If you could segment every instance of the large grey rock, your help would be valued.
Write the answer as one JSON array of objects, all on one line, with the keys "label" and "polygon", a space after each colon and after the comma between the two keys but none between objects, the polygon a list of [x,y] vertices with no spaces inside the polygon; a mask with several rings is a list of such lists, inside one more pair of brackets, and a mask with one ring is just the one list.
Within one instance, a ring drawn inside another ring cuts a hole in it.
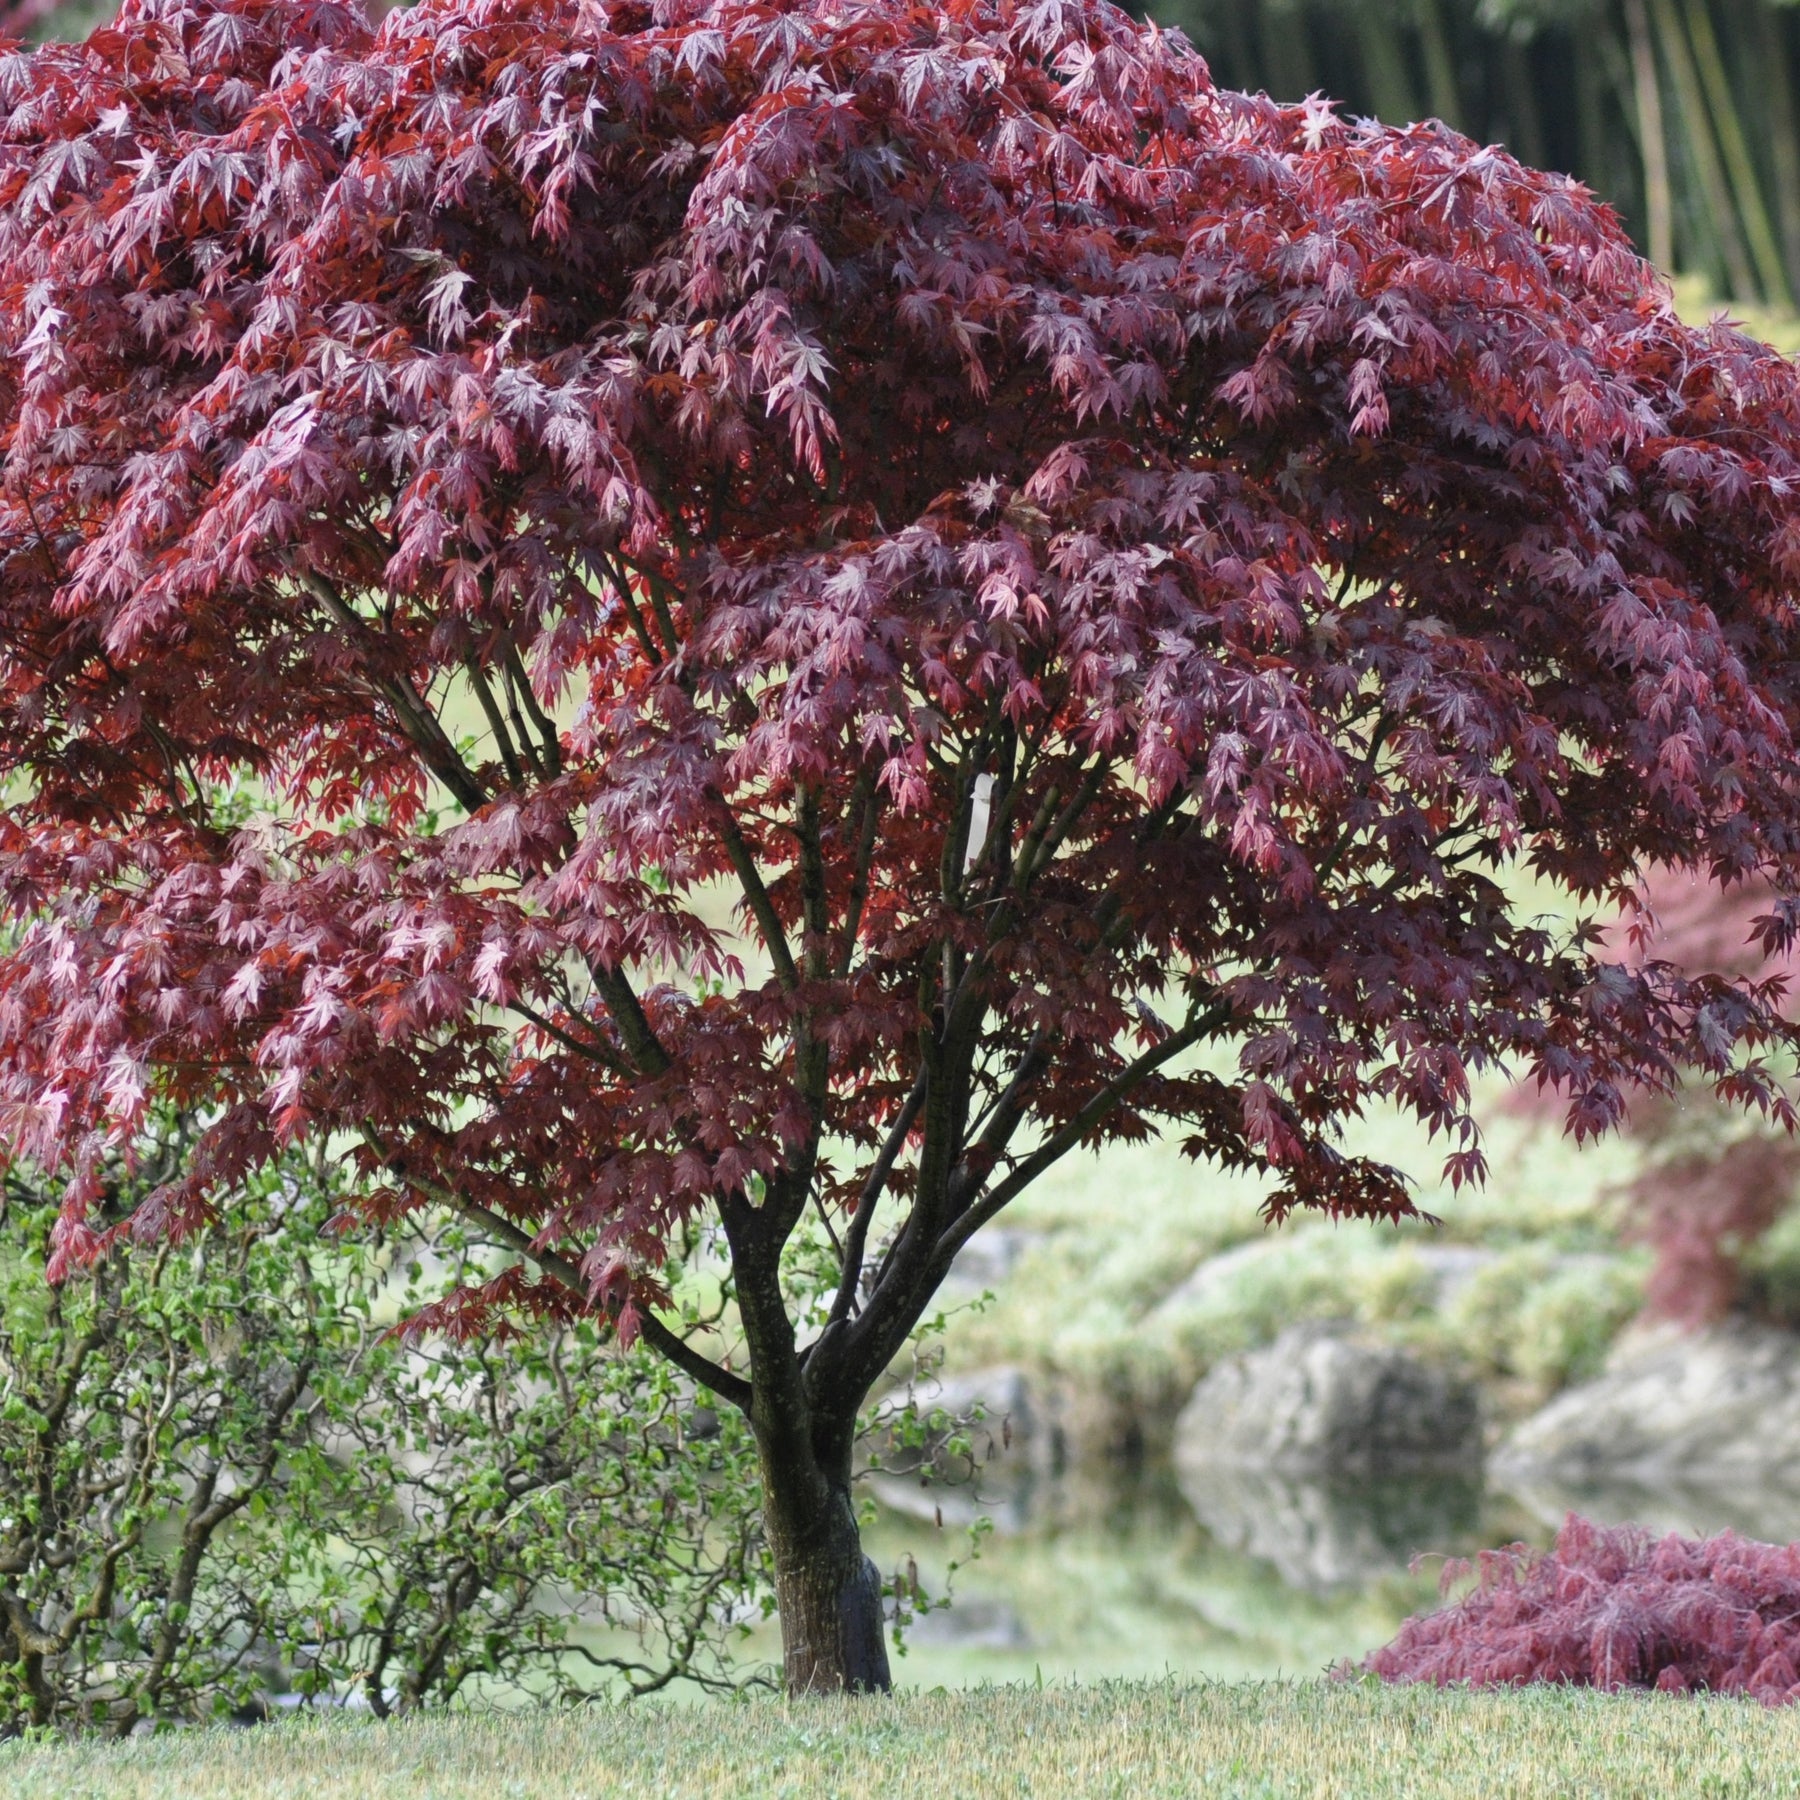
[{"label": "large grey rock", "polygon": [[1176,1422],[1174,1445],[1177,1469],[1252,1468],[1298,1475],[1369,1474],[1410,1469],[1467,1467],[1482,1453],[1479,1402],[1472,1384],[1394,1347],[1366,1341],[1340,1327],[1291,1327],[1269,1346],[1225,1360],[1202,1379]]},{"label": "large grey rock", "polygon": [[1537,1473],[1514,1466],[1495,1477],[1495,1485],[1548,1527],[1557,1528],[1571,1511],[1604,1525],[1634,1524],[1659,1533],[1672,1531],[1687,1536],[1708,1536],[1727,1528],[1756,1541],[1779,1543],[1800,1542],[1800,1493],[1780,1482],[1761,1480],[1660,1479],[1651,1485],[1626,1478],[1571,1479]]},{"label": "large grey rock", "polygon": [[1622,1484],[1642,1490],[1694,1488],[1716,1492],[1793,1489],[1800,1480],[1800,1336],[1768,1327],[1736,1322],[1694,1335],[1671,1330],[1629,1334],[1616,1345],[1601,1376],[1568,1390],[1513,1430],[1495,1456],[1494,1475],[1512,1488],[1591,1488]]}]

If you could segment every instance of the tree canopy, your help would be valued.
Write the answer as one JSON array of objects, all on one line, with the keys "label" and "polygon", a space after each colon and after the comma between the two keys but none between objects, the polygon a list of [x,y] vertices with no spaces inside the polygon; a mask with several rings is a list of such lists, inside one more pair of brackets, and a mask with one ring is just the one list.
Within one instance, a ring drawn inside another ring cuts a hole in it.
[{"label": "tree canopy", "polygon": [[[1391,1102],[1443,1133],[1453,1181],[1482,1174],[1470,1074],[1505,1063],[1557,1088],[1578,1135],[1613,1126],[1629,1091],[1695,1073],[1787,1122],[1779,993],[1766,984],[1609,957],[1596,933],[1539,920],[1522,876],[1615,906],[1649,863],[1771,883],[1767,946],[1789,946],[1800,857],[1794,767],[1800,386],[1787,361],[1722,324],[1695,331],[1590,195],[1432,124],[1398,131],[1217,89],[1185,41],[1096,1],[427,0],[381,25],[326,0],[136,0],[87,42],[0,56],[0,895],[0,1135],[70,1174],[60,1254],[84,1256],[105,1153],[160,1099],[206,1112],[193,1161],[137,1210],[140,1232],[192,1223],[222,1186],[307,1135],[357,1145],[371,1210],[448,1205],[516,1247],[522,1261],[444,1311],[471,1328],[496,1307],[600,1311],[748,1410],[761,1448],[793,1681],[880,1683],[845,1487],[855,1415],[969,1236],[1069,1151],[1172,1130],[1203,1163],[1264,1173],[1269,1207],[1392,1219],[1413,1208],[1403,1174],[1342,1151],[1345,1120]],[[727,1249],[737,1358],[680,1331],[665,1267],[700,1224]],[[811,1217],[831,1252],[826,1299],[809,1312],[791,1277]]]}]

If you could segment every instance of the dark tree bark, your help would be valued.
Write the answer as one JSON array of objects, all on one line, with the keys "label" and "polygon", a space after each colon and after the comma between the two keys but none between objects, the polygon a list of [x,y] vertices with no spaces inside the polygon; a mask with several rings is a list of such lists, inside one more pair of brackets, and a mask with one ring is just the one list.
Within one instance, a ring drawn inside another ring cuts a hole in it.
[{"label": "dark tree bark", "polygon": [[787,1461],[777,1452],[764,1451],[765,1525],[775,1571],[786,1689],[789,1693],[885,1692],[892,1686],[884,1634],[881,1576],[862,1548],[846,1467],[829,1473]]}]

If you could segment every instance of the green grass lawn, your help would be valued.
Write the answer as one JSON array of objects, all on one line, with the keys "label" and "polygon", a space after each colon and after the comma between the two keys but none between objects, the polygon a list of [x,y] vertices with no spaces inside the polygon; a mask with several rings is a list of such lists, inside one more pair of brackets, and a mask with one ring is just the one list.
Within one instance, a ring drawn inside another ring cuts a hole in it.
[{"label": "green grass lawn", "polygon": [[1476,1694],[1307,1683],[1193,1685],[1172,1682],[904,1694],[894,1699],[456,1717],[384,1726],[357,1720],[305,1721],[240,1732],[173,1733],[120,1746],[11,1746],[0,1752],[0,1795],[41,1800],[173,1800],[212,1795],[238,1800],[525,1800],[601,1800],[605,1797],[831,1800],[1118,1797],[1141,1800],[1404,1796],[1406,1800],[1589,1796],[1742,1796],[1765,1800],[1800,1794],[1800,1714],[1731,1701],[1559,1691]]}]

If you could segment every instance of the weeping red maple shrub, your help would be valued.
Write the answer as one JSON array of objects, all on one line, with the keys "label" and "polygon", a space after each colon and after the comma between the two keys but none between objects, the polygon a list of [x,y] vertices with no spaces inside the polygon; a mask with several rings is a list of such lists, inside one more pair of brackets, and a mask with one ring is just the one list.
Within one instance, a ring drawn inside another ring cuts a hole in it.
[{"label": "weeping red maple shrub", "polygon": [[[1474,1590],[1452,1605],[1407,1619],[1392,1643],[1368,1656],[1361,1667],[1385,1681],[1506,1687],[1541,1682],[1618,1690],[1630,1688],[1745,1695],[1773,1706],[1800,1700],[1800,1545],[1779,1546],[1746,1540],[1729,1531],[1700,1541],[1671,1533],[1660,1538],[1637,1526],[1604,1527],[1570,1513],[1548,1553],[1515,1546],[1481,1553]],[[1470,1572],[1470,1564],[1455,1561],[1444,1569],[1444,1591]]]},{"label": "weeping red maple shrub", "polygon": [[745,1415],[756,1438],[789,1682],[799,1689],[887,1686],[879,1576],[863,1554],[851,1484],[858,1417],[972,1236],[1076,1151],[1168,1133],[1200,1163],[1258,1180],[1269,1216],[1408,1217],[1407,1173],[1343,1149],[1347,1122],[1390,1105],[1430,1127],[1455,1183],[1482,1177],[1471,1073],[1520,1066],[1556,1090],[1577,1137],[1616,1126],[1627,1095],[1692,1080],[1791,1122],[1783,1059],[1800,1037],[1765,985],[1607,955],[1597,929],[1558,930],[1523,893],[1545,881],[1604,917],[1652,863],[1770,885],[1758,933],[1779,951],[1800,928],[1800,379],[1783,357],[1721,324],[1696,331],[1591,195],[1432,123],[1400,130],[1219,89],[1185,41],[1097,0],[422,0],[380,24],[338,0],[134,0],[84,44],[0,52],[0,1145],[66,1177],[61,1266],[105,1241],[104,1172],[159,1102],[204,1121],[190,1164],[135,1208],[136,1234],[181,1233],[296,1144],[356,1157],[365,1213],[449,1208],[516,1260],[475,1271],[433,1316],[467,1330],[581,1312],[646,1343]]}]

